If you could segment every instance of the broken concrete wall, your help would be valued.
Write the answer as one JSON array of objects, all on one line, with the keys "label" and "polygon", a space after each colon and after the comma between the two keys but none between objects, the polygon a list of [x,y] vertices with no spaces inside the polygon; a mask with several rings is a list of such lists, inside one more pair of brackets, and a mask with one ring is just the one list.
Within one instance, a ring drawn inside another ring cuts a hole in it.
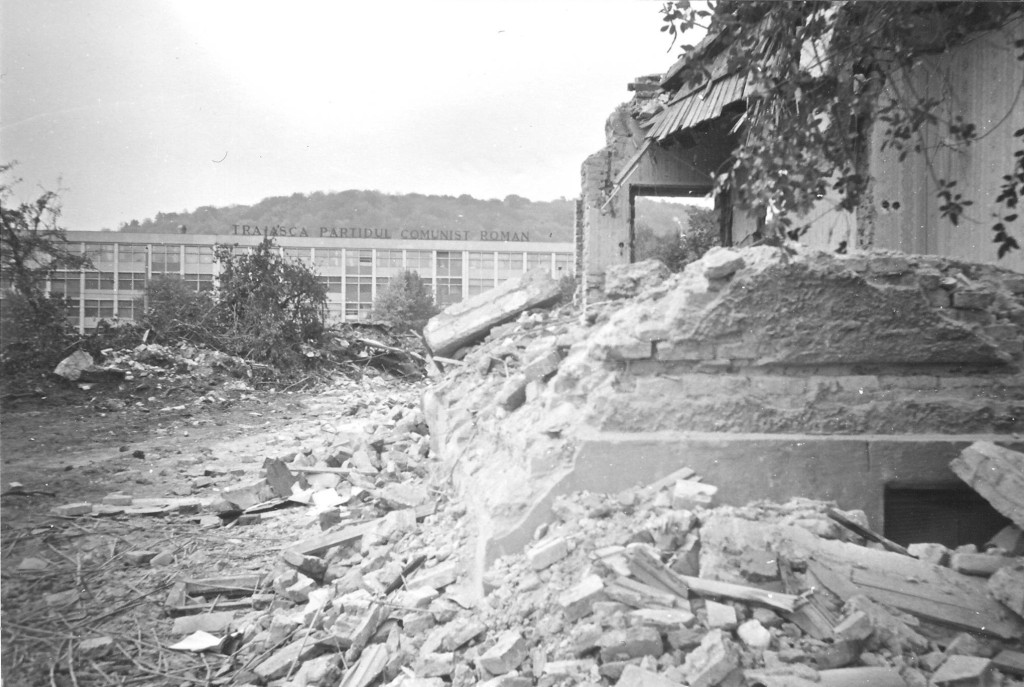
[{"label": "broken concrete wall", "polygon": [[975,439],[1013,444],[1013,434],[1024,430],[1024,378],[1019,369],[1024,343],[1024,277],[1012,272],[935,257],[869,253],[846,257],[791,248],[718,249],[635,298],[597,308],[592,323],[582,324],[571,314],[531,315],[498,329],[434,390],[430,406],[433,442],[482,524],[477,552],[481,562],[521,549],[547,516],[554,496],[577,489],[610,492],[653,481],[688,465],[719,486],[721,502],[741,504],[755,498],[786,499],[795,496],[835,499],[842,508],[864,508],[873,527],[882,529],[884,485],[949,485],[958,482],[947,464]]},{"label": "broken concrete wall", "polygon": [[652,146],[642,157],[622,188],[612,195],[615,180],[643,145],[645,132],[630,113],[630,108],[638,106],[634,103],[621,105],[608,119],[606,125],[606,147],[588,157],[581,167],[584,284],[588,291],[602,289],[605,271],[610,265],[631,263],[631,187],[667,187],[679,194],[704,195],[711,190],[713,182],[712,172],[723,162],[730,148],[722,137],[707,136],[688,148]]}]

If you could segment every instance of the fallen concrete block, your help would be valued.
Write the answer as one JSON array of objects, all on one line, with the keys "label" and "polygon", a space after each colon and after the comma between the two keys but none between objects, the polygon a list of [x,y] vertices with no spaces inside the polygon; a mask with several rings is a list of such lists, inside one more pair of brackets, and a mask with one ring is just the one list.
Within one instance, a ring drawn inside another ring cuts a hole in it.
[{"label": "fallen concrete block", "polygon": [[741,624],[737,629],[737,635],[744,645],[753,650],[761,650],[766,649],[770,646],[772,637],[770,631],[763,626],[757,619],[751,619]]},{"label": "fallen concrete block", "polygon": [[667,266],[660,260],[653,258],[634,263],[629,263],[609,266],[605,271],[604,292],[606,296],[613,299],[632,298],[643,291],[660,283],[669,277],[671,273]]},{"label": "fallen concrete block", "polygon": [[94,365],[94,359],[87,351],[77,350],[68,356],[59,363],[54,370],[55,374],[71,381],[78,381],[83,371]]},{"label": "fallen concrete block", "polygon": [[442,649],[445,651],[454,651],[461,648],[475,639],[486,633],[487,629],[486,625],[478,620],[463,618],[449,624],[445,629],[445,636],[442,642]]},{"label": "fallen concrete block", "polygon": [[990,595],[1019,616],[1024,618],[1024,562],[1013,565],[1002,567],[991,576],[987,583],[987,589]]},{"label": "fallen concrete block", "polygon": [[133,502],[133,498],[132,496],[120,493],[112,493],[103,497],[102,502],[103,504],[113,506],[130,506]]},{"label": "fallen concrete block", "polygon": [[729,277],[746,265],[744,259],[738,252],[722,247],[712,247],[701,259],[704,276],[708,279],[721,279]]},{"label": "fallen concrete block", "polygon": [[681,510],[690,510],[700,507],[706,508],[710,506],[718,490],[716,486],[688,480],[681,480],[675,483],[672,494],[672,507]]},{"label": "fallen concrete block", "polygon": [[914,543],[907,547],[908,552],[913,556],[923,561],[929,562],[935,565],[947,565],[951,552],[948,548],[941,544],[933,543]]},{"label": "fallen concrete block", "polygon": [[339,687],[365,687],[374,681],[383,671],[388,662],[389,654],[386,646],[379,644],[368,646],[357,661],[344,675]]},{"label": "fallen concrete block", "polygon": [[618,681],[616,683],[616,687],[679,687],[679,683],[669,679],[662,675],[635,665],[631,664],[625,666]]},{"label": "fallen concrete block", "polygon": [[555,537],[540,542],[526,551],[526,556],[531,568],[537,571],[543,570],[569,555],[568,541],[563,537]]},{"label": "fallen concrete block", "polygon": [[1019,527],[1024,528],[1024,453],[1013,451],[990,442],[975,442],[961,452],[960,456],[949,463],[953,472],[984,498],[998,511],[1011,520]]},{"label": "fallen concrete block", "polygon": [[483,338],[495,326],[513,320],[521,313],[532,308],[543,307],[554,303],[561,295],[559,284],[545,270],[534,270],[517,279],[510,280],[492,289],[449,306],[438,315],[430,319],[424,329],[425,340],[433,353],[440,356],[449,356],[464,346],[470,345]]},{"label": "fallen concrete block", "polygon": [[439,564],[431,568],[424,569],[419,573],[408,583],[407,587],[411,590],[421,587],[427,587],[437,590],[441,590],[455,582],[458,576],[458,567],[456,561],[448,561]]},{"label": "fallen concrete block", "polygon": [[625,629],[618,629],[605,632],[597,643],[600,648],[600,657],[603,663],[628,660],[645,656],[659,657],[665,652],[660,632],[656,629],[648,626],[635,626]]},{"label": "fallen concrete block", "polygon": [[602,577],[592,574],[587,576],[579,583],[559,596],[558,603],[562,607],[565,618],[569,621],[574,621],[591,614],[595,602],[605,600],[607,597]]},{"label": "fallen concrete block", "polygon": [[318,582],[322,581],[327,568],[327,565],[323,559],[313,556],[309,556],[290,549],[285,549],[282,553],[283,560],[287,565]]},{"label": "fallen concrete block", "polygon": [[963,574],[985,577],[989,577],[1001,568],[1014,563],[1016,559],[1005,556],[980,553],[954,553],[951,557],[949,567]]},{"label": "fallen concrete block", "polygon": [[496,643],[476,660],[478,665],[492,675],[503,675],[517,669],[527,657],[529,652],[529,646],[518,630],[507,630],[500,635]]},{"label": "fallen concrete block", "polygon": [[972,656],[952,655],[945,661],[933,675],[931,684],[937,687],[955,686],[960,687],[987,687],[992,682],[992,663],[990,659]]},{"label": "fallen concrete block", "polygon": [[682,669],[690,687],[713,687],[723,681],[735,670],[739,669],[739,649],[722,630],[712,630],[702,640],[698,648],[688,654]]},{"label": "fallen concrete block", "polygon": [[586,677],[597,665],[596,661],[592,659],[585,659],[571,660],[567,660],[549,661],[545,663],[542,672],[544,676],[567,677]]},{"label": "fallen concrete block", "polygon": [[1012,650],[1003,650],[992,659],[993,667],[1004,673],[1020,677],[1024,677],[1024,653]]},{"label": "fallen concrete block", "polygon": [[1001,530],[988,542],[988,546],[995,547],[1001,550],[1010,556],[1019,556],[1024,555],[1024,531],[1019,527],[1012,525],[1008,525]]},{"label": "fallen concrete block", "polygon": [[692,626],[697,617],[690,611],[680,608],[643,608],[632,611],[628,614],[629,618],[638,624],[654,627],[663,632],[668,632],[674,629]]},{"label": "fallen concrete block", "polygon": [[707,615],[707,624],[709,628],[714,629],[731,630],[736,629],[738,622],[736,611],[733,606],[716,602],[708,599],[705,603],[705,608]]},{"label": "fallen concrete block", "polygon": [[869,637],[873,631],[873,628],[870,617],[865,613],[861,611],[855,611],[845,617],[835,626],[834,631],[835,636],[842,639],[851,640],[863,640]]}]

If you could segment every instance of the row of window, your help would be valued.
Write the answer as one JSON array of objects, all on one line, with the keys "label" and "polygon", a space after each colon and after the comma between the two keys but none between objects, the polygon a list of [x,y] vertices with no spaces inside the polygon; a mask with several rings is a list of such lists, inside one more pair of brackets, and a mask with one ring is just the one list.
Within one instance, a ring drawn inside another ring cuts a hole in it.
[{"label": "row of window", "polygon": [[[81,274],[77,271],[58,271],[50,278],[50,294],[77,295],[82,292],[83,284],[86,291],[93,290],[142,291],[146,288],[147,276],[145,272],[120,272],[116,273],[99,271]],[[205,273],[187,273],[183,275],[173,274],[154,275],[175,279],[181,279],[198,290],[209,290],[213,288],[214,275]]]}]

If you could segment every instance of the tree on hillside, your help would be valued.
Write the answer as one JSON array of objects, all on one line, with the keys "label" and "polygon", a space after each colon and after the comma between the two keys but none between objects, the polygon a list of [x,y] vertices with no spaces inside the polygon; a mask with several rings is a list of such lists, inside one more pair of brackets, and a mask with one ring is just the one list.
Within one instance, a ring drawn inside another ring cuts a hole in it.
[{"label": "tree on hillside", "polygon": [[389,282],[386,288],[379,292],[373,307],[373,312],[376,318],[400,330],[408,330],[421,332],[429,319],[439,312],[431,293],[429,285],[415,272],[407,270],[395,275]]},{"label": "tree on hillside", "polygon": [[[947,51],[975,31],[1004,28],[1020,9],[1019,3],[977,2],[805,2],[765,0],[708,2],[706,10],[685,0],[664,5],[662,30],[675,40],[692,27],[701,26],[709,31],[699,47],[683,46],[685,58],[694,51],[679,73],[685,85],[696,88],[710,81],[707,57],[741,78],[749,95],[745,111],[736,114],[734,129],[742,131],[729,168],[715,180],[718,191],[731,191],[736,206],[766,219],[769,236],[795,238],[807,230],[796,222],[830,189],[839,194],[841,209],[855,210],[871,192],[865,143],[870,125],[882,126],[883,146],[902,162],[909,155],[922,155],[935,184],[940,215],[953,224],[986,221],[970,215],[973,201],[960,193],[954,171],[932,164],[936,143],[962,150],[1006,123],[1013,111],[986,122],[969,122],[953,113],[953,98],[917,92],[904,76],[917,65],[922,53]],[[993,193],[995,206],[991,226],[1000,257],[1020,246],[1006,226],[1018,219],[1016,208],[1024,193],[1024,130],[1014,131],[1014,161]],[[985,39],[1005,46],[1006,60],[1024,60],[1024,41],[996,32]],[[1013,107],[1019,107],[1024,83],[1011,83],[1017,94]]]}]

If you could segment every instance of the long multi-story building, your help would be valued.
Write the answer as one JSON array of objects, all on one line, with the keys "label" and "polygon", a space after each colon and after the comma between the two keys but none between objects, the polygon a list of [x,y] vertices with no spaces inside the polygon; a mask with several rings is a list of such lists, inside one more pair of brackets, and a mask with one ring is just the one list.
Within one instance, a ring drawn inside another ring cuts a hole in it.
[{"label": "long multi-story building", "polygon": [[404,270],[416,271],[431,287],[436,302],[443,307],[493,287],[530,269],[545,268],[556,278],[574,273],[573,243],[530,240],[529,233],[345,228],[330,228],[313,231],[295,227],[262,228],[236,224],[223,234],[157,234],[71,231],[66,234],[72,250],[79,250],[90,258],[92,268],[56,271],[46,286],[51,294],[63,294],[69,303],[69,319],[83,332],[93,329],[101,319],[112,321],[134,319],[139,315],[148,281],[161,277],[176,277],[198,290],[213,289],[219,269],[214,257],[215,245],[236,246],[240,251],[260,243],[268,233],[285,256],[302,260],[312,267],[327,290],[329,319],[336,321],[364,319],[370,314],[375,297],[393,276]]}]

